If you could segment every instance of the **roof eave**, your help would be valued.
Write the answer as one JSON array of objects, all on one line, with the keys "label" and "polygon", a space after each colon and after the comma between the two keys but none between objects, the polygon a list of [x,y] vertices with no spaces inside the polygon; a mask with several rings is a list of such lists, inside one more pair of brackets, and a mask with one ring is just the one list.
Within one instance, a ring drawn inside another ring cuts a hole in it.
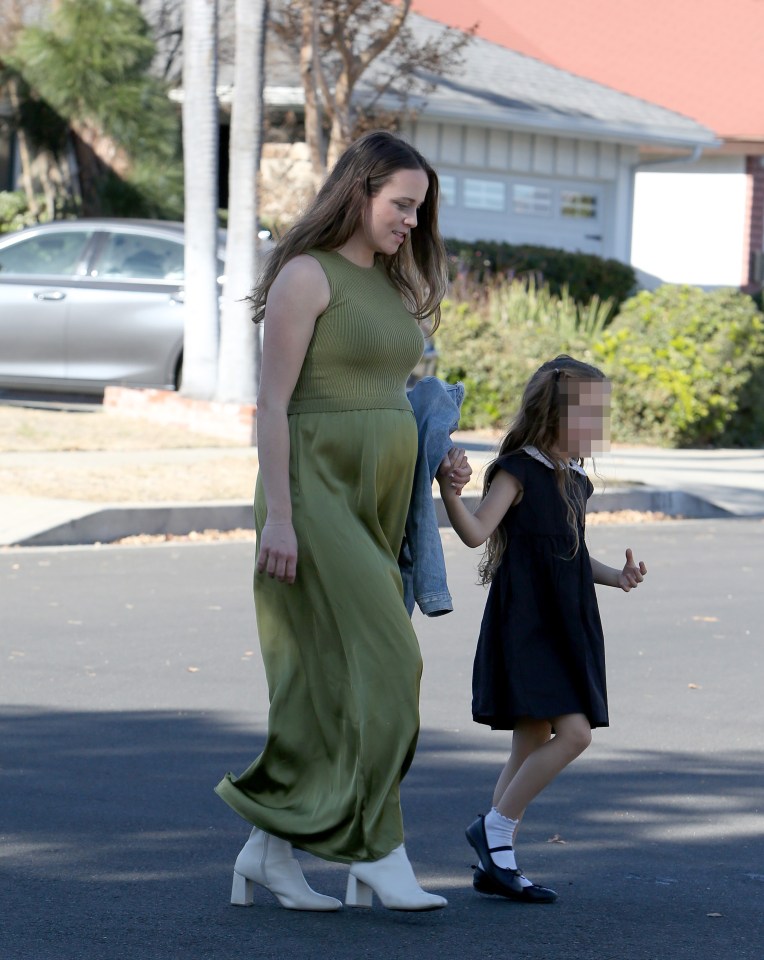
[{"label": "roof eave", "polygon": [[708,149],[717,147],[722,143],[712,132],[698,125],[697,131],[678,131],[674,128],[649,125],[610,123],[589,117],[574,117],[558,114],[553,116],[536,113],[532,115],[509,108],[500,110],[473,108],[456,108],[438,104],[429,103],[421,111],[422,119],[436,120],[503,127],[516,131],[589,139],[637,146],[651,144],[667,147],[692,148],[699,146]]}]

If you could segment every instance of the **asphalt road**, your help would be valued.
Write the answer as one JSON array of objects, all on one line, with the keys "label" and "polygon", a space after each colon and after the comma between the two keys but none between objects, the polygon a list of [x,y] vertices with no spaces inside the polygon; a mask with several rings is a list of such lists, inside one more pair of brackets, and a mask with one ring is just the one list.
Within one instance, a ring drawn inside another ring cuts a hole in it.
[{"label": "asphalt road", "polygon": [[[529,907],[479,897],[470,889],[472,854],[462,830],[489,802],[492,785],[509,745],[508,735],[475,726],[468,715],[471,660],[484,596],[473,577],[476,555],[444,534],[456,613],[433,620],[415,617],[425,659],[420,750],[402,791],[409,853],[425,886],[450,898],[447,910],[420,915],[349,909],[328,916],[285,911],[260,889],[251,910],[228,905],[231,865],[248,829],[211,790],[226,770],[243,770],[261,745],[267,706],[250,593],[253,547],[243,544],[0,550],[1,647],[4,666],[0,680],[0,960],[253,960],[257,958],[425,958],[435,960],[764,960],[764,725],[761,567],[764,521],[724,520],[591,528],[591,553],[616,564],[628,544],[649,566],[648,580],[633,594],[601,588],[601,608],[607,636],[611,725],[529,810],[519,846],[519,861],[531,878],[559,890],[557,905]],[[306,857],[305,872],[319,890],[342,897],[346,870]]]}]

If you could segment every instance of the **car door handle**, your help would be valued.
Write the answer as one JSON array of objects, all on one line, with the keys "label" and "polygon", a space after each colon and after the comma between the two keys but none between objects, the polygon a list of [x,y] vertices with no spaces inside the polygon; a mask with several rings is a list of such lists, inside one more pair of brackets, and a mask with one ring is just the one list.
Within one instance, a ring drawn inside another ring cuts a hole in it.
[{"label": "car door handle", "polygon": [[41,291],[36,291],[33,295],[35,299],[49,301],[60,301],[65,299],[66,295],[63,291],[57,290],[45,290]]},{"label": "car door handle", "polygon": [[590,240],[597,241],[602,241],[602,235],[596,234],[588,234],[590,235],[585,235],[585,238]]}]

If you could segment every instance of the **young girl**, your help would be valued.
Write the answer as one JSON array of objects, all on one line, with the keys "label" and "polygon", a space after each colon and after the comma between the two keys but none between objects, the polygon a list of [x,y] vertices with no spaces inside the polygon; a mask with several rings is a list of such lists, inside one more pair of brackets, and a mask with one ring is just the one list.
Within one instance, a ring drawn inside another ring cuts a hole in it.
[{"label": "young girl", "polygon": [[463,542],[472,547],[488,542],[480,568],[481,581],[491,584],[480,632],[473,673],[473,720],[513,732],[511,754],[497,781],[491,810],[467,828],[467,839],[480,857],[473,884],[477,891],[525,902],[553,902],[557,893],[528,881],[517,868],[513,846],[516,831],[528,805],[591,741],[591,728],[608,725],[603,637],[594,588],[595,583],[631,590],[647,575],[644,563],[635,564],[629,548],[621,571],[589,557],[584,538],[585,502],[594,490],[582,467],[583,458],[603,449],[611,386],[599,369],[566,356],[559,356],[539,368],[525,387],[520,410],[486,473],[483,498],[474,515],[464,506],[450,477],[459,451],[452,451],[439,467],[438,480],[450,521]]}]

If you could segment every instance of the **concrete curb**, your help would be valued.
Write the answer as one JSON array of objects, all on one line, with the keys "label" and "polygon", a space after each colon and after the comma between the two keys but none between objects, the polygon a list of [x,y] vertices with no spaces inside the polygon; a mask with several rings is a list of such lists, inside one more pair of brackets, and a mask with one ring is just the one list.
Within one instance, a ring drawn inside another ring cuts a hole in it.
[{"label": "concrete curb", "polygon": [[[213,529],[222,531],[253,528],[253,504],[248,501],[195,504],[141,505],[121,505],[107,506],[35,533],[13,544],[17,546],[69,546],[111,542],[133,535],[186,535],[192,532]],[[630,510],[660,512],[669,516],[693,519],[728,518],[737,515],[712,502],[690,493],[655,488],[635,487],[594,494],[589,506],[590,512]],[[439,526],[448,526],[448,521],[442,500],[435,498]],[[474,511],[480,499],[477,493],[464,498],[466,504]]]}]

